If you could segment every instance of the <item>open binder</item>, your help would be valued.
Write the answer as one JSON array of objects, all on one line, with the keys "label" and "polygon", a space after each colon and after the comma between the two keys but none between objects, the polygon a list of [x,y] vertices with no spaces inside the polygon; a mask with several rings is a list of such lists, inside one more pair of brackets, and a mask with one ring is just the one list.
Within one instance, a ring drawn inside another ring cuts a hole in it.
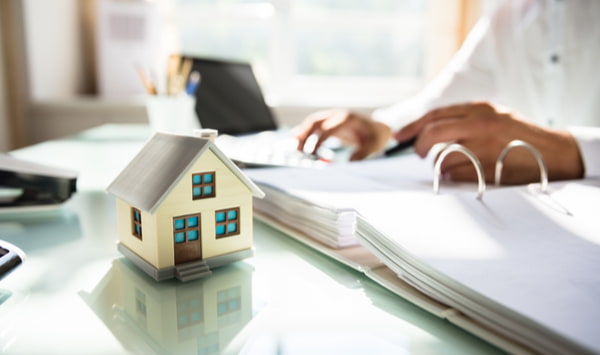
[{"label": "open binder", "polygon": [[[254,204],[258,216],[286,233],[333,258],[364,273],[387,288],[419,306],[512,353],[600,353],[600,304],[598,300],[600,275],[600,180],[587,180],[547,183],[544,170],[541,183],[526,186],[488,187],[480,180],[480,194],[475,194],[472,184],[446,184],[438,194],[432,192],[431,166],[414,156],[403,156],[397,158],[339,165],[320,170],[285,168],[247,171],[248,175],[266,192],[266,198]],[[512,147],[532,148],[518,141]],[[453,145],[446,153],[461,149]],[[538,156],[541,171],[545,169]]]}]

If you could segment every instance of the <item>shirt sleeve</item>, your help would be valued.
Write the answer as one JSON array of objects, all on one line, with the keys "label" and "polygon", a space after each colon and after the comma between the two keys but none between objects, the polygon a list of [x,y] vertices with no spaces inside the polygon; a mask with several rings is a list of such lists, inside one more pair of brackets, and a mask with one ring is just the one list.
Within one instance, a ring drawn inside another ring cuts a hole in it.
[{"label": "shirt sleeve", "polygon": [[388,124],[393,130],[397,130],[409,122],[418,118],[431,109],[448,105],[470,101],[485,100],[491,100],[495,93],[496,89],[493,78],[494,58],[493,51],[493,35],[490,30],[490,18],[482,18],[468,36],[460,50],[455,54],[449,64],[421,91],[417,95],[392,106],[375,110],[372,115],[375,120]]},{"label": "shirt sleeve", "polygon": [[600,127],[570,127],[569,130],[574,136],[578,143],[582,157],[585,171],[584,176],[586,178],[600,178]]}]

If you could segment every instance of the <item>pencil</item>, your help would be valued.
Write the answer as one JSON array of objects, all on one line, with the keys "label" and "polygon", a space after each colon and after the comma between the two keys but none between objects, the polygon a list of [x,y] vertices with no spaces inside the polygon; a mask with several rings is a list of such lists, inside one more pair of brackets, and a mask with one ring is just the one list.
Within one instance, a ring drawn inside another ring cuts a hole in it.
[{"label": "pencil", "polygon": [[181,56],[177,54],[173,54],[169,56],[167,67],[167,95],[174,95],[177,93],[178,79],[179,69],[180,71]]},{"label": "pencil", "polygon": [[137,68],[137,71],[141,81],[147,93],[151,95],[157,95],[157,91],[155,86],[151,80],[148,77],[145,72],[142,68]]},{"label": "pencil", "polygon": [[185,87],[192,68],[193,63],[191,58],[187,58],[183,60],[180,71],[178,75],[179,78],[177,90],[177,94],[185,90]]}]

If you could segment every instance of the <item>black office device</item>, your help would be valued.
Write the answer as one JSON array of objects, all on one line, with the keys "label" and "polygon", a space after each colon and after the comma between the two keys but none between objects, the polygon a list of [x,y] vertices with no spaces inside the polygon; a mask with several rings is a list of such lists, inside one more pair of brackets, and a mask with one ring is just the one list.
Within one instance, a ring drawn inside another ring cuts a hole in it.
[{"label": "black office device", "polygon": [[18,192],[9,198],[5,197],[0,199],[0,207],[15,207],[49,205],[59,204],[67,200],[76,190],[76,181],[77,177],[75,172],[35,163],[18,159],[7,154],[0,154],[0,189],[10,189]]},{"label": "black office device", "polygon": [[263,95],[249,63],[205,58],[191,57],[193,61],[192,72],[197,71],[201,76],[200,82],[195,94],[196,100],[196,111],[201,127],[217,129],[220,134],[239,135],[277,129],[277,123],[271,111],[265,102]]},{"label": "black office device", "polygon": [[13,245],[7,242],[0,240],[0,279],[4,278],[7,275],[23,262],[24,256],[23,252],[19,249]]}]

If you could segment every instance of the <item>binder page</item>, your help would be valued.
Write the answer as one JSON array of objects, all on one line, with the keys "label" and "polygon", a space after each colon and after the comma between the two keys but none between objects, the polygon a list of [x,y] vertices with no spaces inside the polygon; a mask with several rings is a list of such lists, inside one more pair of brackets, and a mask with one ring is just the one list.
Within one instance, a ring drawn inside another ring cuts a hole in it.
[{"label": "binder page", "polygon": [[[323,169],[293,168],[248,169],[244,172],[266,192],[266,198],[254,202],[255,210],[284,223],[331,247],[342,248],[358,244],[355,235],[355,207],[364,196],[380,193],[386,194],[393,191],[419,191],[428,195],[432,193],[432,168],[431,163],[418,158],[415,154],[396,158],[374,160],[352,163],[333,165]],[[465,188],[473,189],[471,184],[454,186],[458,189]]]},{"label": "binder page", "polygon": [[[515,322],[531,320],[541,328],[531,331],[531,337],[556,333],[564,337],[564,344],[573,341],[584,348],[600,351],[597,321],[600,317],[600,304],[598,300],[600,280],[600,220],[597,215],[600,210],[600,182],[587,181],[550,184],[549,194],[543,194],[526,187],[508,187],[486,192],[482,200],[475,199],[473,195],[444,193],[438,196],[428,196],[416,191],[363,196],[357,210],[365,221],[380,233],[364,233],[371,243],[389,255],[387,264],[398,273],[407,272],[417,282],[425,282],[421,288],[429,287],[445,296],[463,310],[470,311],[506,326],[518,326]],[[382,208],[381,201],[399,201],[389,208]],[[525,333],[529,327],[523,327]]]},{"label": "binder page", "polygon": [[[369,195],[375,193],[383,193],[407,191],[415,191],[428,194],[432,194],[432,166],[429,161],[420,159],[417,155],[407,155],[394,158],[369,160],[329,166],[325,168],[283,168],[249,169],[244,171],[256,184],[278,190],[289,197],[300,200],[323,208],[346,211],[355,209],[357,200],[362,195]],[[453,191],[475,191],[474,184],[450,184],[444,188]],[[377,201],[381,204],[387,201]]]}]

